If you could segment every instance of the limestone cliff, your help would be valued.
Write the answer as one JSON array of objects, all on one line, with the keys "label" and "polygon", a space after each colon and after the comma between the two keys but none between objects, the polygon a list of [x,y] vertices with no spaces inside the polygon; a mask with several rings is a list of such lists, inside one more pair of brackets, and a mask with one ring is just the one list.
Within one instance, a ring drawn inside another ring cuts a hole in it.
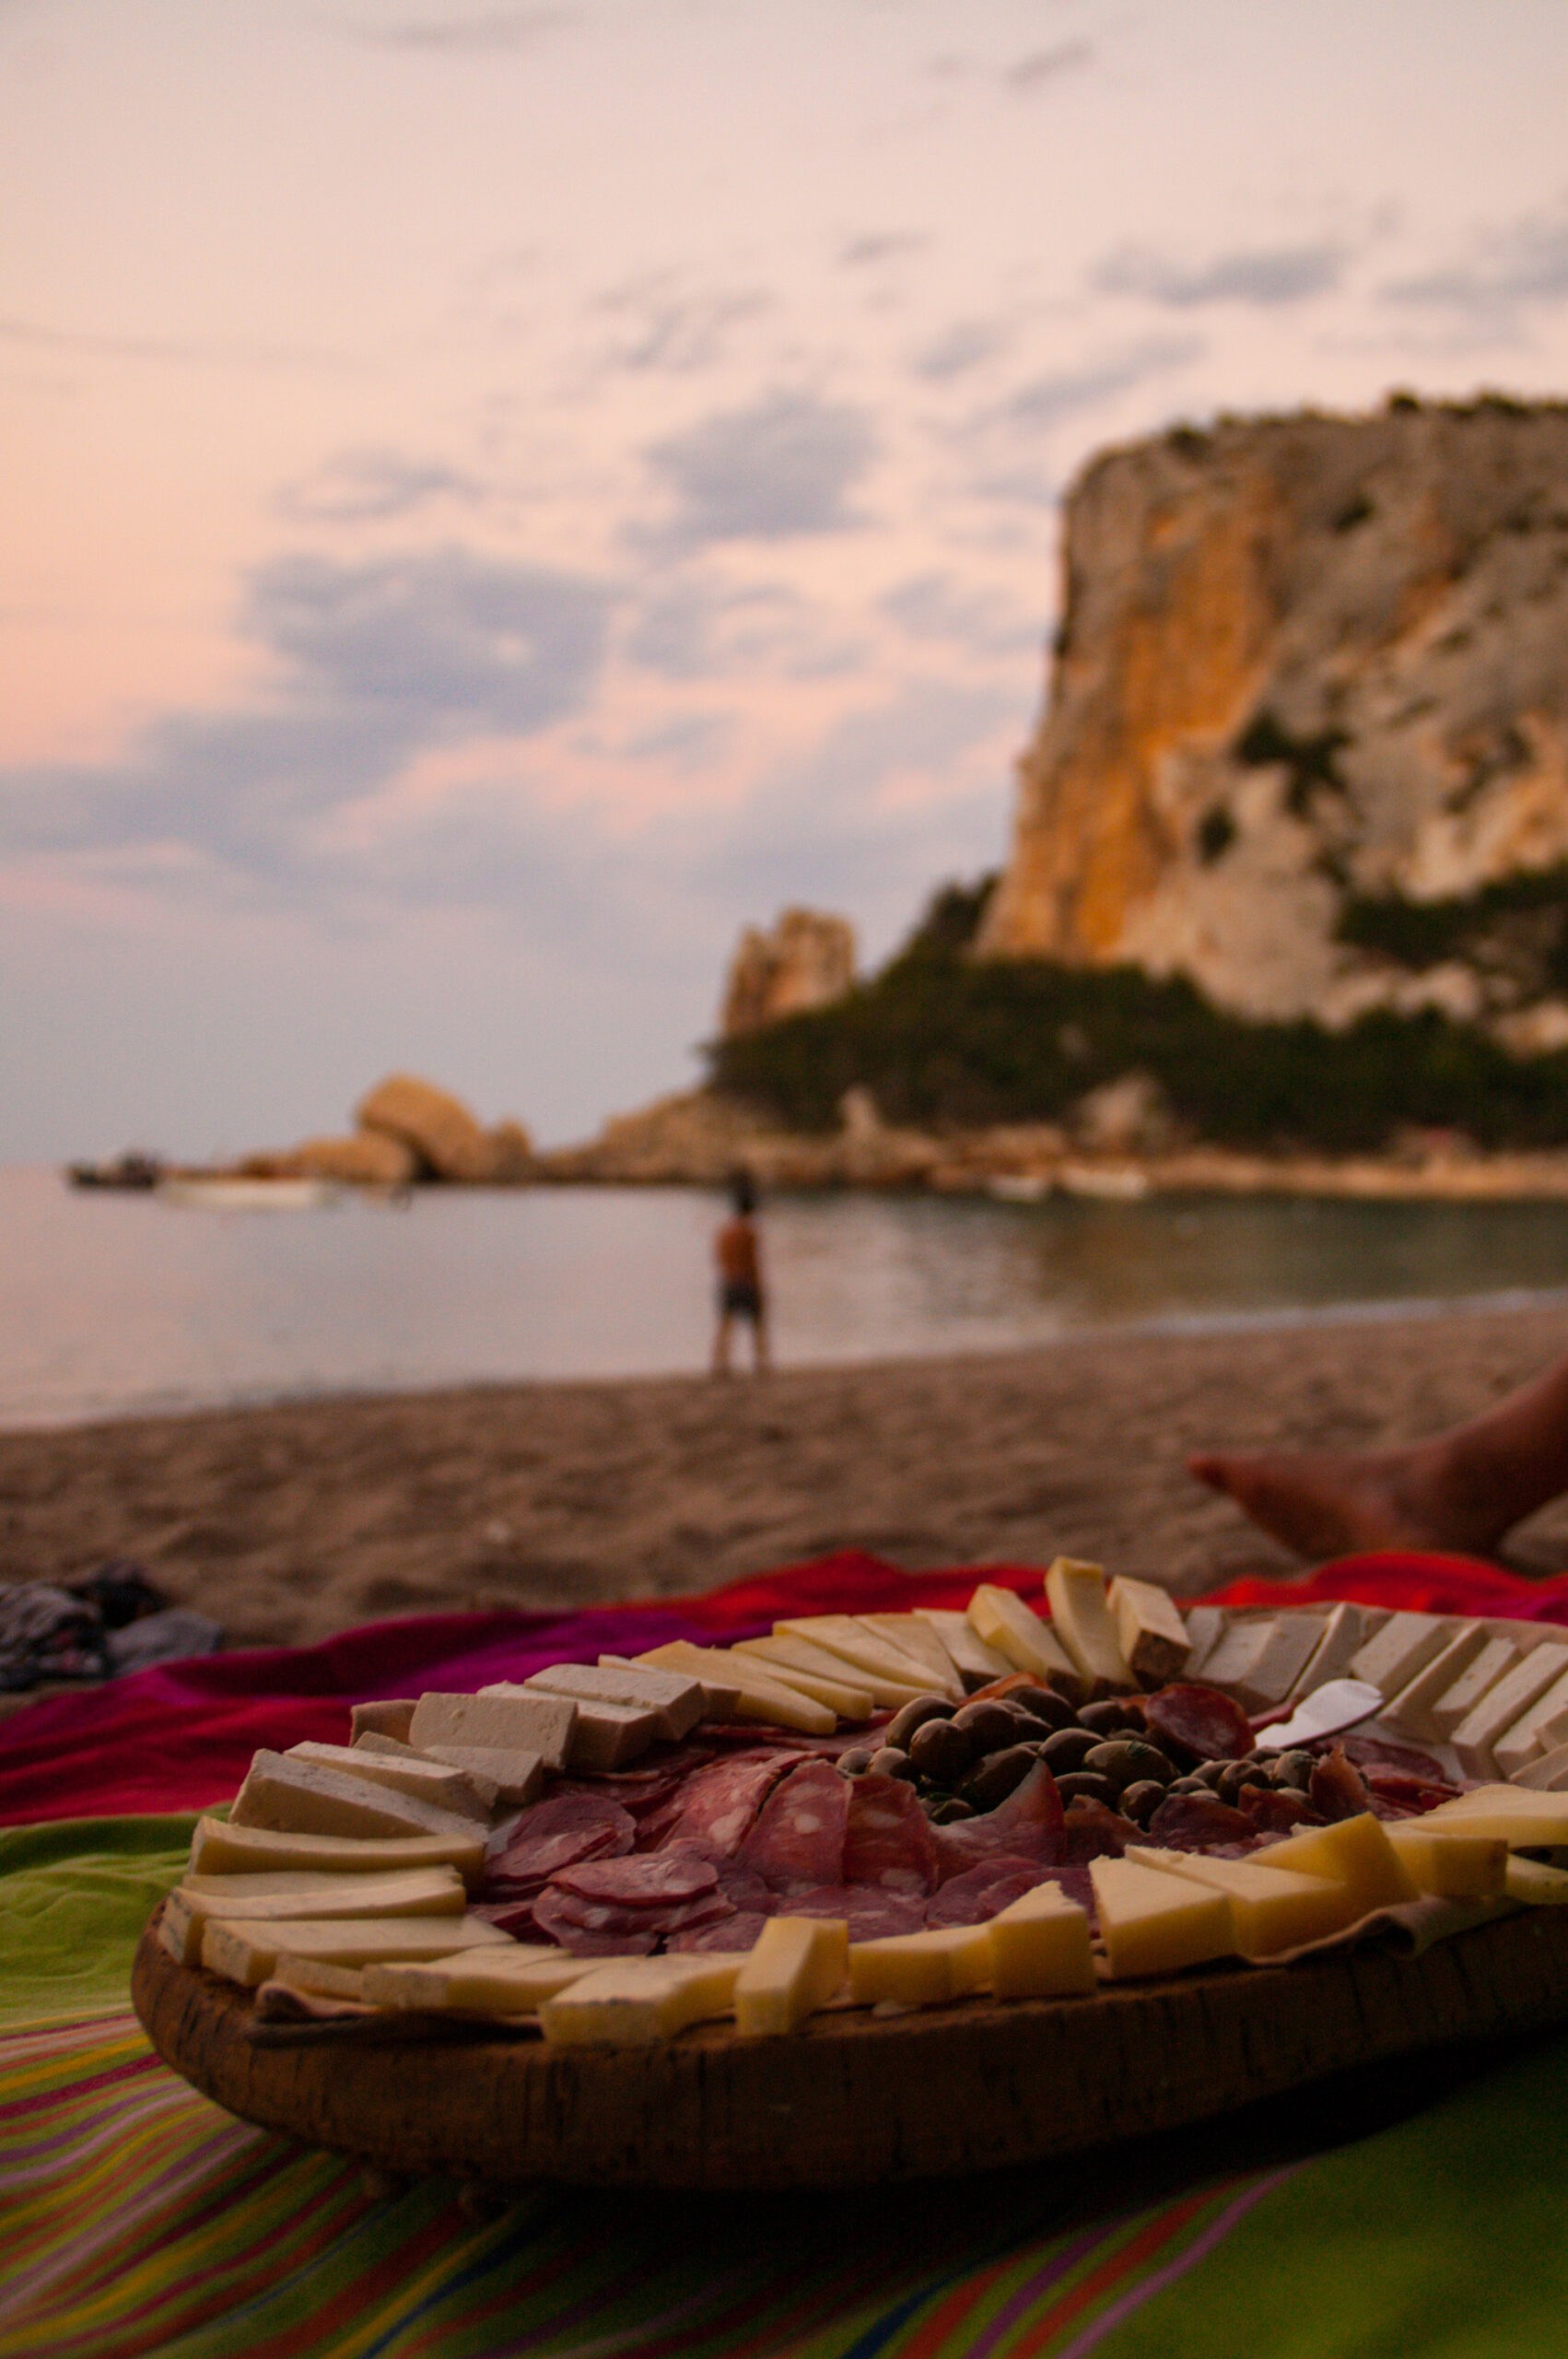
[{"label": "limestone cliff", "polygon": [[1015,845],[980,938],[983,952],[1188,973],[1223,1004],[1255,1016],[1312,1012],[1340,1023],[1373,1003],[1433,1004],[1523,1027],[1517,1045],[1541,1045],[1568,1024],[1562,981],[1526,962],[1466,955],[1400,959],[1345,920],[1359,904],[1451,904],[1568,859],[1568,408],[1486,398],[1460,407],[1396,396],[1380,416],[1357,419],[1315,415],[1220,422],[1109,452],[1089,466],[1066,504],[1063,612],[1045,714],[1023,760]]},{"label": "limestone cliff", "polygon": [[844,918],[797,908],[785,909],[769,933],[750,925],[743,931],[727,975],[720,1014],[720,1031],[728,1038],[832,1002],[849,991],[855,980],[856,949],[853,928]]}]

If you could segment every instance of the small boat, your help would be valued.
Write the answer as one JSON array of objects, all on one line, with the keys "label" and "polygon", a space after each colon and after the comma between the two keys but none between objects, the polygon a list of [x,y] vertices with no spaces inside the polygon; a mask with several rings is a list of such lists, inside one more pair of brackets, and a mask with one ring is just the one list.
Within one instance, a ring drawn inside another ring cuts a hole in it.
[{"label": "small boat", "polygon": [[231,1212],[313,1210],[337,1203],[342,1191],[333,1182],[310,1176],[266,1178],[216,1175],[174,1175],[161,1179],[156,1191],[160,1201],[189,1208]]},{"label": "small boat", "polygon": [[137,1150],[130,1150],[108,1163],[72,1163],[65,1168],[68,1183],[75,1188],[145,1191],[156,1188],[162,1175],[162,1167],[157,1158]]},{"label": "small boat", "polygon": [[1059,1183],[1067,1193],[1079,1197],[1115,1201],[1139,1201],[1150,1193],[1150,1181],[1146,1173],[1134,1166],[1106,1167],[1064,1163],[1059,1173]]}]

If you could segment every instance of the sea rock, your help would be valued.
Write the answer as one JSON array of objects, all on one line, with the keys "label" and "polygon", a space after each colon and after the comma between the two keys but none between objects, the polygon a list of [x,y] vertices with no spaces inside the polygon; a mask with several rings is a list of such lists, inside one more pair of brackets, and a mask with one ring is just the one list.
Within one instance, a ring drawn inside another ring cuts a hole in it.
[{"label": "sea rock", "polygon": [[416,1077],[401,1074],[389,1076],[370,1091],[355,1110],[361,1131],[388,1137],[408,1147],[417,1159],[418,1176],[474,1183],[490,1182],[497,1176],[498,1147],[463,1104],[454,1097]]},{"label": "sea rock", "polygon": [[749,925],[743,932],[729,969],[720,1013],[720,1029],[725,1038],[749,1031],[784,1016],[825,1005],[844,995],[855,981],[856,948],[853,927],[842,917],[791,907],[783,911],[769,933]]},{"label": "sea rock", "polygon": [[1343,1023],[1372,1005],[1435,1006],[1504,1027],[1552,990],[1551,956],[1532,956],[1527,925],[1498,922],[1487,943],[1422,963],[1343,933],[1356,902],[1453,903],[1568,860],[1568,406],[1484,398],[1462,406],[1397,396],[1373,418],[1302,414],[1177,430],[1104,455],[1089,466],[1066,502],[1063,615],[1043,722],[1024,756],[1012,854],[982,925],[981,952],[1187,973],[1223,1005],[1258,1017],[1313,1013]]},{"label": "sea rock", "polygon": [[350,1137],[324,1137],[306,1141],[286,1158],[293,1172],[357,1185],[403,1187],[412,1183],[421,1167],[415,1150],[402,1140],[381,1133],[363,1131]]},{"label": "sea rock", "polygon": [[668,1097],[607,1123],[598,1138],[583,1145],[548,1151],[536,1158],[536,1176],[552,1180],[628,1183],[692,1182],[720,1187],[743,1167],[764,1187],[812,1188],[849,1183],[895,1185],[927,1181],[943,1160],[945,1149],[929,1136],[883,1125],[867,1092],[849,1092],[837,1130],[813,1136],[789,1132],[743,1103],[711,1088]]}]

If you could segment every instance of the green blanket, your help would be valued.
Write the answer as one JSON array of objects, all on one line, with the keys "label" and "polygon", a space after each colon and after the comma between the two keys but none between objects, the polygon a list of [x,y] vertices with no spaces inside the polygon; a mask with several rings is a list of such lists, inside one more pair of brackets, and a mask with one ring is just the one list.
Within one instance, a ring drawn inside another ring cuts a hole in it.
[{"label": "green blanket", "polygon": [[0,1829],[0,2025],[125,2007],[127,2003],[130,1959],[151,1908],[183,1872],[196,1814],[76,1820]]}]

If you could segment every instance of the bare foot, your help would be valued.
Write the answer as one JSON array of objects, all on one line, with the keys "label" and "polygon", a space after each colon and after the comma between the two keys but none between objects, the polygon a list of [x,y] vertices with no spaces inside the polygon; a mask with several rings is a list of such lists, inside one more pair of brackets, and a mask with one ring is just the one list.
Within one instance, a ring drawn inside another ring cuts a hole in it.
[{"label": "bare foot", "polygon": [[1390,1451],[1258,1454],[1200,1454],[1188,1461],[1188,1471],[1199,1480],[1231,1497],[1251,1520],[1302,1557],[1317,1560],[1370,1548],[1403,1547],[1468,1552],[1491,1549],[1515,1517],[1500,1520],[1495,1508],[1459,1494],[1453,1469],[1438,1445],[1420,1445]]}]

